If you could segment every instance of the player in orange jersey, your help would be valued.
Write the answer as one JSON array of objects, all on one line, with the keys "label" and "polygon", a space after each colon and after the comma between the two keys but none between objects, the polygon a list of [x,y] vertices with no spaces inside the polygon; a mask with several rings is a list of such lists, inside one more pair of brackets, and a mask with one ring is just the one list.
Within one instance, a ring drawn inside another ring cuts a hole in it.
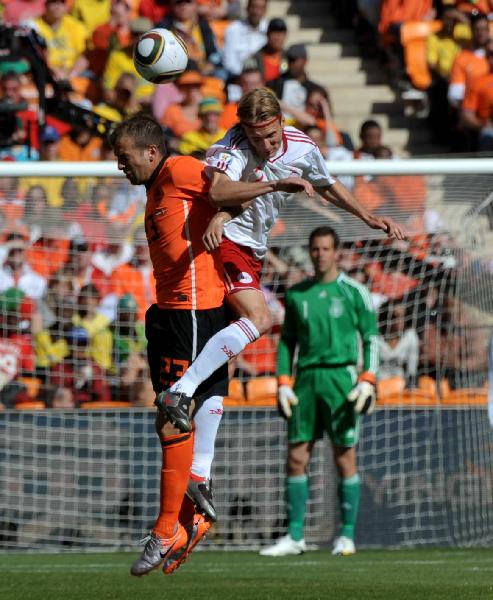
[{"label": "player in orange jersey", "polygon": [[[146,312],[146,335],[148,342],[148,356],[153,386],[156,393],[169,387],[185,370],[210,337],[227,325],[223,304],[224,286],[221,260],[217,252],[207,253],[201,238],[216,209],[208,201],[209,180],[204,176],[204,165],[191,157],[167,157],[166,142],[160,125],[150,116],[138,114],[119,124],[112,134],[111,142],[118,161],[118,167],[133,185],[145,184],[147,191],[145,226],[156,282],[157,302]],[[156,419],[156,429],[162,445],[160,512],[141,555],[131,567],[131,573],[137,577],[163,565],[163,572],[169,573],[176,569],[210,527],[211,521],[196,513],[194,504],[186,494],[191,472],[194,432],[182,433],[158,413]],[[195,398],[195,410],[222,411],[222,398],[227,392],[227,365],[223,365],[201,385]]]}]

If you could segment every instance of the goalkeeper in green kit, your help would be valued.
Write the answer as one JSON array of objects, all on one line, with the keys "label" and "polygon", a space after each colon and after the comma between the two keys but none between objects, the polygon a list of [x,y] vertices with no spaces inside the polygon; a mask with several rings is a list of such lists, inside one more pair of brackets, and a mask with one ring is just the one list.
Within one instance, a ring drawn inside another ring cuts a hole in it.
[{"label": "goalkeeper in green kit", "polygon": [[[369,290],[337,269],[339,238],[331,227],[319,227],[310,234],[309,250],[315,276],[292,287],[286,292],[286,313],[278,350],[277,368],[278,380],[278,403],[281,414],[288,419],[288,451],[286,493],[288,520],[288,533],[271,546],[261,550],[260,554],[266,556],[282,556],[303,553],[306,549],[304,538],[304,521],[309,489],[306,473],[315,441],[326,431],[332,442],[334,458],[339,477],[338,497],[341,514],[341,530],[335,540],[332,553],[338,555],[350,555],[355,553],[354,534],[360,496],[360,482],[357,470],[356,452],[360,415],[372,412],[376,398],[375,384],[378,367],[378,332],[376,318]],[[298,349],[294,389],[289,386],[296,348]],[[361,343],[363,351],[363,369],[358,378],[357,365]]]}]

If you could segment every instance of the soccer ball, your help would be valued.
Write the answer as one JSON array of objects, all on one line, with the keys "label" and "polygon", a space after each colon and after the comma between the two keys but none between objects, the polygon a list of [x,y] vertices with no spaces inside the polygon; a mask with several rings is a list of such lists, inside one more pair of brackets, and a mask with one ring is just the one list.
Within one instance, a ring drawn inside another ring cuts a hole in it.
[{"label": "soccer ball", "polygon": [[133,55],[134,64],[139,74],[146,80],[156,84],[170,82],[177,78],[186,68],[188,61],[188,52],[185,44],[182,39],[171,31],[163,28],[154,28],[141,36],[135,45]]}]

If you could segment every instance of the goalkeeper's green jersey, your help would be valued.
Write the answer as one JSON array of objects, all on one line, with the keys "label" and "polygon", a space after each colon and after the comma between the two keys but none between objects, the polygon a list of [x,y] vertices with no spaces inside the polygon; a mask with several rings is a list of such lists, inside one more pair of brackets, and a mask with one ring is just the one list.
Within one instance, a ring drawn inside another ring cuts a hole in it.
[{"label": "goalkeeper's green jersey", "polygon": [[312,279],[303,281],[286,291],[285,306],[286,311],[278,350],[277,367],[277,375],[291,375],[293,358],[298,345],[297,370],[312,367],[330,367],[352,365],[357,366],[360,350],[360,338],[362,343],[363,355],[363,369],[376,375],[378,368],[378,331],[375,313],[369,291],[364,286],[341,272],[336,279],[328,283],[322,283]]}]

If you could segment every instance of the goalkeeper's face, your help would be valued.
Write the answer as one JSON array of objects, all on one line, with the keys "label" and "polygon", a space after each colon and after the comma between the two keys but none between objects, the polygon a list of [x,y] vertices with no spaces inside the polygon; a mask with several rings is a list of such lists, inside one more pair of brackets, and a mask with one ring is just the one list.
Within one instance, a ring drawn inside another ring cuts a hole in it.
[{"label": "goalkeeper's face", "polygon": [[118,165],[118,169],[124,172],[125,175],[132,185],[138,185],[145,184],[149,179],[159,163],[160,157],[155,145],[150,145],[144,148],[138,147],[130,136],[122,136],[115,145],[114,150]]},{"label": "goalkeeper's face", "polygon": [[337,266],[338,252],[334,244],[334,238],[330,235],[324,235],[313,238],[310,247],[310,257],[314,268],[315,274],[318,279],[324,278],[331,279],[337,277]]}]

